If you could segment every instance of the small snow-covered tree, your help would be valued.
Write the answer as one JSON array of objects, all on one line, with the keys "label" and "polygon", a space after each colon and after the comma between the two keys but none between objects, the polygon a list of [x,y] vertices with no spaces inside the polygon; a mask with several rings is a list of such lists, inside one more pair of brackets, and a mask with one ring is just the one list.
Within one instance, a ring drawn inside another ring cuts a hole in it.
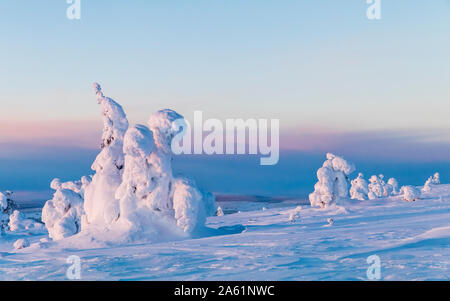
[{"label": "small snow-covered tree", "polygon": [[124,164],[123,141],[124,135],[128,128],[128,121],[122,107],[116,102],[102,93],[100,85],[96,83],[94,87],[101,109],[104,127],[102,136],[101,151],[93,163],[92,168],[96,173],[92,178],[92,182],[87,186],[84,197],[84,208],[86,215],[83,220],[83,227],[92,224],[106,225],[118,219],[119,215],[119,202],[115,197],[115,192],[121,183]]},{"label": "small snow-covered tree", "polygon": [[83,185],[78,183],[71,182],[61,183],[58,178],[51,182],[51,188],[56,190],[52,199],[46,202],[42,211],[42,219],[49,233],[50,238],[54,240],[59,240],[77,233],[81,231],[81,219],[84,214],[83,203],[83,199],[80,193],[82,190]]},{"label": "small snow-covered tree", "polygon": [[315,191],[309,195],[311,206],[325,208],[336,203],[340,199],[348,197],[348,177],[355,169],[354,165],[349,163],[341,157],[335,156],[334,154],[328,153],[327,158],[323,165],[317,172],[318,181],[315,185]]},{"label": "small snow-covered tree", "polygon": [[45,228],[42,223],[39,223],[32,219],[30,219],[26,218],[24,214],[17,210],[16,210],[10,215],[8,227],[9,226],[10,231],[31,230],[45,230]]},{"label": "small snow-covered tree", "polygon": [[425,183],[423,188],[422,189],[423,192],[431,192],[433,187],[433,186],[441,184],[440,183],[440,177],[439,173],[435,173],[434,175],[429,177]]},{"label": "small snow-covered tree", "polygon": [[397,195],[399,192],[399,186],[398,181],[394,178],[390,178],[388,181],[388,186],[389,184],[392,188],[391,195]]},{"label": "small snow-covered tree", "polygon": [[15,211],[18,207],[16,203],[12,198],[13,192],[9,191],[7,191],[4,193],[0,192],[0,230],[8,230],[9,228],[8,224],[10,215]]},{"label": "small snow-covered tree", "polygon": [[440,175],[439,173],[435,173],[433,176],[431,184],[432,183],[433,185],[437,185],[441,184],[440,179]]},{"label": "small snow-covered tree", "polygon": [[364,179],[364,175],[361,173],[359,173],[357,178],[351,181],[351,187],[350,191],[351,199],[355,199],[363,201],[368,199],[368,196],[369,190],[367,181]]},{"label": "small snow-covered tree", "polygon": [[404,200],[410,202],[412,202],[420,199],[421,195],[421,191],[415,187],[411,186],[403,186],[400,191],[400,194],[403,195]]},{"label": "small snow-covered tree", "polygon": [[153,134],[145,125],[137,125],[129,128],[125,135],[124,142],[125,164],[122,182],[116,191],[115,196],[120,202],[120,220],[126,223],[133,228],[138,229],[145,213],[144,211],[152,210],[149,201],[151,192],[156,188],[156,183],[152,180],[151,167],[147,159],[148,157],[155,149]]},{"label": "small snow-covered tree", "polygon": [[384,194],[384,187],[382,183],[382,179],[381,181],[378,176],[374,175],[369,179],[370,184],[368,185],[369,189],[368,198],[371,200],[378,198],[381,198]]},{"label": "small snow-covered tree", "polygon": [[224,214],[223,209],[219,206],[217,209],[216,217],[217,216],[224,216]]}]

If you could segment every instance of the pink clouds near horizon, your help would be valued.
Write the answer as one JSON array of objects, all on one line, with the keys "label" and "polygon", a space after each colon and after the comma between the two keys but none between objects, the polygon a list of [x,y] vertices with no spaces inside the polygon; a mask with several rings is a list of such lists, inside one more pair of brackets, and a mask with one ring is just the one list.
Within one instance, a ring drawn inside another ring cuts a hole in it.
[{"label": "pink clouds near horizon", "polygon": [[[399,158],[432,161],[441,160],[446,161],[450,160],[450,138],[449,130],[385,130],[357,131],[340,130],[321,127],[301,126],[302,127],[280,129],[280,149],[286,151],[321,152],[333,151],[352,156],[372,156],[386,158]],[[101,121],[92,120],[80,121],[75,120],[27,121],[13,121],[0,121],[0,144],[5,145],[20,145],[27,146],[29,151],[33,151],[33,146],[40,147],[50,146],[94,149],[98,148],[102,129]]]}]

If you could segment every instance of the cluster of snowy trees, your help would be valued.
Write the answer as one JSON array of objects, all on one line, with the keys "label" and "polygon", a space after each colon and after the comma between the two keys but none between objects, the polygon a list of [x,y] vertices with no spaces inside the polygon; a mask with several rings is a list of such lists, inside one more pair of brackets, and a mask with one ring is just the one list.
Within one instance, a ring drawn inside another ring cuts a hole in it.
[{"label": "cluster of snowy trees", "polygon": [[[330,153],[327,153],[327,159],[317,173],[318,182],[314,185],[314,192],[309,195],[311,206],[315,207],[326,208],[337,203],[339,200],[348,198],[350,193],[350,199],[362,201],[401,195],[405,201],[417,201],[421,196],[421,191],[415,187],[411,186],[403,186],[400,190],[398,182],[395,178],[391,178],[386,182],[383,174],[370,176],[369,181],[365,181],[363,173],[359,173],[357,177],[350,181],[349,176],[356,169],[354,165],[343,158]],[[422,191],[423,192],[430,192],[434,185],[440,184],[440,180],[439,173],[437,173],[428,179]]]},{"label": "cluster of snowy trees", "polygon": [[175,177],[172,172],[172,159],[171,140],[181,129],[177,124],[185,118],[176,112],[168,109],[158,111],[151,116],[148,122],[148,126],[142,125],[129,126],[124,110],[119,104],[110,98],[104,96],[99,85],[94,84],[98,102],[101,107],[102,117],[104,125],[100,152],[92,165],[92,169],[96,173],[91,177],[84,177],[79,181],[62,183],[57,179],[52,182],[51,187],[56,191],[53,198],[45,204],[42,214],[42,219],[46,226],[52,239],[57,240],[82,232],[88,232],[94,229],[101,232],[126,232],[128,236],[155,236],[173,231],[189,236],[203,229],[207,217],[216,213],[214,194],[198,189],[192,179]]},{"label": "cluster of snowy trees", "polygon": [[26,218],[21,212],[17,210],[18,206],[14,200],[12,196],[14,192],[8,191],[4,192],[0,192],[0,234],[4,232],[16,231],[25,230],[43,230],[43,224],[35,220]]}]

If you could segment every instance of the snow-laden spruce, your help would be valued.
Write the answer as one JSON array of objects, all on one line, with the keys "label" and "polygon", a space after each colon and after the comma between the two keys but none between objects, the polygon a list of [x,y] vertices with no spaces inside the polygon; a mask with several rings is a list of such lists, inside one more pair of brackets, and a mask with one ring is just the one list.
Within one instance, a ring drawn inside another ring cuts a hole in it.
[{"label": "snow-laden spruce", "polygon": [[339,200],[348,197],[348,187],[349,181],[348,176],[355,170],[355,166],[341,157],[336,156],[333,154],[329,153],[326,155],[327,159],[322,166],[317,172],[318,181],[315,185],[315,191],[308,196],[312,207],[316,207],[325,208],[335,204]]},{"label": "snow-laden spruce", "polygon": [[3,230],[8,230],[9,228],[8,224],[10,219],[10,216],[18,207],[14,200],[13,201],[12,196],[13,192],[9,191],[7,191],[4,193],[0,192],[0,232]]},{"label": "snow-laden spruce", "polygon": [[156,240],[168,232],[172,231],[174,235],[192,234],[202,229],[206,221],[206,217],[215,213],[214,198],[212,194],[204,192],[198,189],[192,180],[185,178],[175,178],[172,173],[172,153],[170,145],[172,138],[180,130],[174,122],[184,118],[173,110],[161,110],[152,115],[149,122],[150,129],[143,125],[137,125],[128,129],[124,139],[124,152],[125,156],[123,178],[115,196],[119,201],[120,218],[112,227],[117,231],[127,232],[129,237],[139,239],[147,239]]},{"label": "snow-laden spruce", "polygon": [[380,174],[379,176],[374,175],[369,179],[370,183],[368,186],[369,188],[368,198],[371,200],[384,197],[394,196],[398,194],[398,183],[396,179],[394,178],[390,178],[387,183],[384,180],[384,175]]},{"label": "snow-laden spruce", "polygon": [[423,192],[431,192],[434,186],[439,185],[440,183],[440,175],[439,173],[435,173],[434,175],[429,177],[425,183],[424,187],[422,189]]},{"label": "snow-laden spruce", "polygon": [[400,195],[402,195],[405,201],[412,202],[419,200],[421,196],[421,191],[417,188],[413,186],[408,186],[410,185],[406,186],[403,186],[400,191]]},{"label": "snow-laden spruce", "polygon": [[60,179],[54,179],[50,185],[52,189],[56,190],[52,199],[46,202],[42,211],[42,219],[49,233],[50,238],[54,240],[59,240],[73,235],[81,231],[81,221],[84,214],[83,203],[83,198],[81,194],[84,190],[85,186],[89,184],[88,179],[84,177],[82,181],[61,183]]},{"label": "snow-laden spruce", "polygon": [[86,214],[83,220],[83,227],[87,227],[90,224],[104,225],[109,224],[118,219],[119,215],[119,201],[115,197],[115,193],[122,181],[122,176],[124,165],[123,140],[125,133],[128,128],[128,121],[124,111],[120,105],[112,99],[103,95],[99,84],[95,83],[94,87],[101,110],[104,128],[102,138],[101,151],[93,163],[92,168],[95,172],[91,182],[86,189],[84,196],[84,209]]},{"label": "snow-laden spruce", "polygon": [[368,198],[369,189],[367,181],[364,179],[364,175],[361,173],[359,173],[357,178],[351,181],[350,195],[352,200],[353,199],[360,200],[360,201],[367,200]]},{"label": "snow-laden spruce", "polygon": [[40,231],[45,230],[45,228],[43,224],[35,221],[35,220],[27,218],[25,216],[21,211],[15,210],[10,216],[8,225],[10,231],[19,231],[23,230],[32,231],[36,231],[34,230]]}]

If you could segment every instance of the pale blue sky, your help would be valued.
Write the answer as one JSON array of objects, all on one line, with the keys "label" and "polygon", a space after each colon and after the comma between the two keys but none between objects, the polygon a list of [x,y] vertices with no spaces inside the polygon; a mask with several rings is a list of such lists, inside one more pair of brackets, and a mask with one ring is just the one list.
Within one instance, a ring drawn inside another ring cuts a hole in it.
[{"label": "pale blue sky", "polygon": [[5,120],[58,120],[73,121],[98,119],[98,111],[91,87],[93,81],[101,82],[106,93],[123,104],[132,122],[144,122],[153,111],[163,107],[170,107],[189,117],[198,109],[205,111],[205,115],[218,118],[249,117],[280,118],[283,129],[310,126],[348,130],[363,129],[448,128],[450,65],[450,6],[448,0],[382,0],[382,21],[370,21],[365,18],[366,4],[364,0],[328,1],[205,0],[193,1],[82,1],[82,16],[80,21],[70,21],[65,17],[66,0],[17,1],[2,0],[0,6],[1,71],[0,76],[0,119]]}]

